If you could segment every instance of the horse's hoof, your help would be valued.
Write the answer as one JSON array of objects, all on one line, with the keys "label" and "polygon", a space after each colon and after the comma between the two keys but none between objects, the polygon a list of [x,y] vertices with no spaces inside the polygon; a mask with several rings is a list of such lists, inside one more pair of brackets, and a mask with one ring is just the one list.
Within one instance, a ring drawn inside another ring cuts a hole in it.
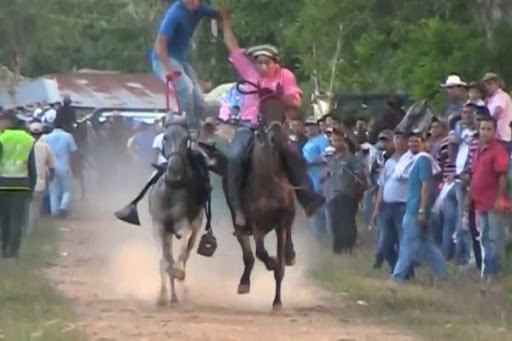
[{"label": "horse's hoof", "polygon": [[238,294],[246,294],[250,293],[250,285],[248,284],[239,284],[238,289]]},{"label": "horse's hoof", "polygon": [[268,271],[275,271],[277,268],[277,261],[275,257],[269,257],[266,263],[265,264]]},{"label": "horse's hoof", "polygon": [[280,311],[282,308],[282,302],[274,302],[273,305],[273,310],[276,311]]},{"label": "horse's hoof", "polygon": [[174,268],[172,271],[173,278],[179,281],[184,281],[185,279],[185,271],[181,269]]},{"label": "horse's hoof", "polygon": [[167,300],[164,298],[159,298],[156,303],[156,305],[159,309],[160,308],[167,306]]},{"label": "horse's hoof", "polygon": [[172,297],[170,302],[172,303],[170,304],[178,304],[179,302],[178,298],[175,296],[176,297]]}]

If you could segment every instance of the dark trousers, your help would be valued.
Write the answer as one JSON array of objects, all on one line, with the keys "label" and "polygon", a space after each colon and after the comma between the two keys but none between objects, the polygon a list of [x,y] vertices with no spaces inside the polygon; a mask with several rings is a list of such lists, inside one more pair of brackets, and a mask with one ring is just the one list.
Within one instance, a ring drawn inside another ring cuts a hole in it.
[{"label": "dark trousers", "polygon": [[350,196],[342,194],[336,194],[333,199],[327,202],[327,211],[330,217],[326,220],[330,223],[328,227],[331,230],[333,238],[333,253],[341,253],[352,249],[357,239],[357,234],[356,217],[358,206],[358,201],[354,198]]},{"label": "dark trousers", "polygon": [[0,191],[0,214],[1,236],[1,246],[2,256],[13,257],[17,257],[20,248],[21,238],[26,216],[27,208],[26,208],[29,203],[29,192],[21,191]]}]

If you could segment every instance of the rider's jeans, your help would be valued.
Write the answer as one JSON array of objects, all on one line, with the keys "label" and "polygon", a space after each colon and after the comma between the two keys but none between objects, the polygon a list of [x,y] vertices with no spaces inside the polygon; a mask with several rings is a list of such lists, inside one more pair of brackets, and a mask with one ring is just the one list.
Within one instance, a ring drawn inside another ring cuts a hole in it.
[{"label": "rider's jeans", "polygon": [[51,210],[51,214],[54,216],[58,215],[60,210],[68,210],[70,203],[72,191],[72,174],[70,170],[65,170],[55,169],[55,174],[53,180],[49,184],[50,206]]},{"label": "rider's jeans", "polygon": [[239,190],[242,184],[245,171],[246,164],[249,158],[249,153],[251,149],[253,131],[247,127],[241,127],[236,130],[231,143],[228,153],[228,200],[232,206],[232,208],[236,210],[241,209],[240,205]]},{"label": "rider's jeans", "polygon": [[[204,107],[204,97],[196,74],[192,67],[187,63],[181,63],[172,58],[169,58],[169,63],[172,69],[182,74],[175,81],[178,100],[181,110],[186,112],[189,126],[198,129],[197,122],[201,114]],[[153,72],[162,80],[166,82],[165,69],[160,61],[153,61]]]}]

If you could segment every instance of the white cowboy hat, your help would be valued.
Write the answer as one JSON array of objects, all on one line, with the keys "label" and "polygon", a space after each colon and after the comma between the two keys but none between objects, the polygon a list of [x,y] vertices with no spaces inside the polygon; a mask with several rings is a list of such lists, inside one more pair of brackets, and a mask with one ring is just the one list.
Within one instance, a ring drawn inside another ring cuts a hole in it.
[{"label": "white cowboy hat", "polygon": [[450,75],[444,84],[441,84],[441,87],[445,88],[459,86],[467,86],[467,83],[462,81],[459,75]]}]

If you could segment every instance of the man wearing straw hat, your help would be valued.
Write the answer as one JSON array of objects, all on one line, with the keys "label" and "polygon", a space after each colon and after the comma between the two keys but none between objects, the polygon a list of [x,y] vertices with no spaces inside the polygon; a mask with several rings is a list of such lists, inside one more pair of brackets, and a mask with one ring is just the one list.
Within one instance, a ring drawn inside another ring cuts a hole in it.
[{"label": "man wearing straw hat", "polygon": [[443,111],[443,117],[449,120],[456,116],[460,116],[464,103],[464,89],[467,85],[467,83],[461,80],[460,76],[456,75],[449,75],[445,83],[440,86],[446,90],[449,98],[449,102],[446,106]]},{"label": "man wearing straw hat", "polygon": [[510,155],[512,148],[512,132],[509,124],[512,122],[512,102],[510,97],[503,89],[505,84],[501,78],[496,73],[486,73],[482,79],[482,81],[485,85],[487,92],[489,96],[487,100],[487,106],[491,114],[497,121],[497,126],[496,137],[505,147]]}]

